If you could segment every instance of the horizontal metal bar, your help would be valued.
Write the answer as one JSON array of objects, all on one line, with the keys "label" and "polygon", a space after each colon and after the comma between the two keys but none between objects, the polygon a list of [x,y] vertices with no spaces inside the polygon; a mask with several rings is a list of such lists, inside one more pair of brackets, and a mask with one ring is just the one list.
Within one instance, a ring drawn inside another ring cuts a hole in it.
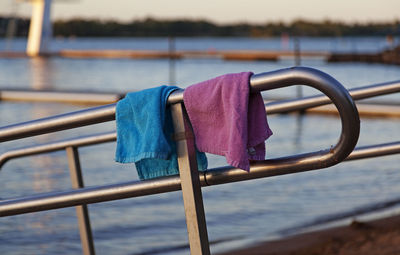
[{"label": "horizontal metal bar", "polygon": [[[56,91],[34,90],[20,89],[0,89],[0,100],[21,101],[59,102],[90,104],[111,104],[121,99],[126,95],[123,93],[90,92]],[[316,96],[304,97],[300,99],[288,100],[267,103],[266,105],[270,114],[275,113],[282,113],[286,107],[289,107],[288,102],[292,102],[289,109],[296,110],[301,110],[312,107],[314,107],[332,103],[326,96],[322,95],[320,96]],[[400,81],[393,81],[391,82],[381,83],[348,90],[354,101],[357,100],[393,93],[400,91]],[[307,104],[307,100],[311,100]]]},{"label": "horizontal metal bar", "polygon": [[63,150],[68,147],[79,147],[108,142],[115,141],[116,139],[116,132],[109,132],[107,133],[103,133],[87,136],[79,137],[71,139],[39,145],[21,148],[8,151],[0,155],[0,168],[9,160],[13,158],[18,158],[31,155],[35,155],[44,153],[48,152],[52,152],[56,151]]},{"label": "horizontal metal bar", "polygon": [[49,117],[26,122],[12,125],[0,128],[0,142],[3,142],[43,134],[74,128],[110,121],[115,119],[115,104],[101,106],[78,111]]},{"label": "horizontal metal bar", "polygon": [[[318,95],[316,96],[312,96],[295,99],[282,100],[271,102],[266,103],[266,110],[268,114],[283,113],[287,112],[305,110],[305,109],[325,105],[331,103],[330,99],[324,95]],[[349,89],[348,91],[353,99],[354,100],[358,100],[384,95],[400,92],[400,81],[395,81],[391,82],[383,83],[371,85],[358,88]]]},{"label": "horizontal metal bar", "polygon": [[141,181],[134,181],[97,187],[92,187],[62,192],[47,193],[20,198],[0,201],[0,217],[47,210],[101,202],[109,201],[126,198],[143,196],[168,192],[180,190],[180,180],[179,176],[174,176],[172,177],[166,177],[155,180]]},{"label": "horizontal metal bar", "polygon": [[[222,167],[205,172],[205,178],[208,185],[214,185],[234,182],[275,176],[308,171],[314,169],[306,169],[302,168],[303,162],[298,161],[299,168],[292,168],[291,163],[292,159],[282,158],[278,159],[274,159],[265,161],[266,164],[259,162],[252,164],[251,170],[248,174],[243,173],[243,170],[230,167]],[[382,144],[361,147],[357,148],[345,159],[346,161],[362,159],[395,154],[400,153],[400,142],[396,142],[392,143]]]},{"label": "horizontal metal bar", "polygon": [[[0,201],[0,217],[61,208],[86,204],[110,201],[115,200],[163,193],[180,190],[180,180],[179,176],[172,176],[152,180],[142,181],[133,181],[124,183],[87,188],[62,192],[55,192],[30,196],[22,198],[18,198]],[[210,169],[206,172],[200,175],[200,182],[202,186],[210,186],[238,181],[241,181],[237,178],[232,178],[238,171],[243,172],[245,171],[231,167],[224,167],[216,169]],[[392,143],[356,148],[346,160],[355,160],[370,157],[388,155],[396,153],[400,153],[400,142]],[[271,171],[268,169],[260,170],[266,172],[263,174],[254,174],[254,164],[252,164],[251,171],[247,174],[251,178],[246,178],[247,180],[259,178],[260,176],[267,177],[289,174],[287,172],[277,171]],[[218,172],[220,181],[217,183],[205,178],[209,178],[211,172]]]},{"label": "horizontal metal bar", "polygon": [[74,103],[87,104],[108,104],[116,102],[120,99],[124,97],[124,94],[112,93],[86,92],[60,91],[55,91],[18,89],[0,89],[0,100],[5,101],[7,100],[12,101],[29,101],[52,102]]},{"label": "horizontal metal bar", "polygon": [[362,159],[382,156],[391,155],[400,153],[400,141],[396,141],[398,142],[395,142],[380,144],[366,146],[358,147],[345,159],[346,161]]}]

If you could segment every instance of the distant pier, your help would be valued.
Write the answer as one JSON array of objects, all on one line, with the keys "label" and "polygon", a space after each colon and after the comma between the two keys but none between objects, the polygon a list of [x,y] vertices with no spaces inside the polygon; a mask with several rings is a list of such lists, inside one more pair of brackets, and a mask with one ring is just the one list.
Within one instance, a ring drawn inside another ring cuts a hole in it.
[{"label": "distant pier", "polygon": [[400,45],[395,48],[376,53],[331,53],[327,59],[328,62],[356,62],[377,63],[392,64],[396,65],[400,65]]},{"label": "distant pier", "polygon": [[[99,92],[89,91],[63,91],[41,90],[0,88],[0,101],[46,102],[66,103],[89,105],[99,105],[116,103],[119,100],[125,96],[125,93]],[[397,102],[357,102],[357,106],[360,116],[364,117],[383,118],[400,118],[400,104]],[[337,108],[333,105],[325,105],[322,106],[306,109],[306,113],[328,115],[338,115]],[[263,100],[266,103],[270,103],[274,101],[286,100],[290,98],[271,98]]]},{"label": "distant pier", "polygon": [[[251,50],[199,50],[177,51],[172,52],[168,51],[150,50],[61,50],[61,51],[44,54],[41,56],[72,58],[119,58],[142,59],[173,59],[196,58],[215,58],[227,60],[258,61],[256,60],[269,61],[276,61],[281,58],[289,57],[296,57],[295,53],[292,51],[273,51]],[[330,56],[330,52],[302,51],[299,57],[313,57],[326,59]],[[28,55],[24,52],[0,52],[0,58],[15,58],[28,57]]]},{"label": "distant pier", "polygon": [[[173,59],[214,58],[226,60],[243,61],[276,61],[283,58],[294,58],[300,56],[300,58],[320,58],[330,62],[355,62],[378,63],[391,64],[400,65],[400,46],[391,50],[387,50],[376,53],[335,53],[324,51],[302,51],[298,53],[291,51],[245,50],[180,50],[175,51],[145,50],[115,50],[111,49],[97,50],[64,50],[43,54],[40,56],[47,57],[80,58],[105,58],[116,59],[120,58],[131,59]],[[29,56],[24,52],[6,52],[0,52],[0,58],[23,58]]]}]

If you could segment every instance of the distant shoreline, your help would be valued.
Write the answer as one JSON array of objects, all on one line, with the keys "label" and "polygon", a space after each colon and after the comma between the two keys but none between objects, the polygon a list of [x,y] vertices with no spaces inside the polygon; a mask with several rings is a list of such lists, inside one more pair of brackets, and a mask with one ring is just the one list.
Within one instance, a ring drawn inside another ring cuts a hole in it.
[{"label": "distant shoreline", "polygon": [[[121,22],[112,20],[86,19],[77,18],[68,20],[57,20],[53,22],[53,35],[65,37],[251,37],[255,38],[260,37],[291,37],[295,36],[302,37],[355,37],[378,36],[387,36],[389,41],[392,37],[400,36],[400,20],[395,20],[388,22],[350,23],[326,20],[317,22],[306,20],[297,20],[289,23],[279,22],[268,22],[256,24],[250,23],[244,23],[218,24],[210,21],[198,19],[163,19],[149,18],[127,22]],[[0,37],[5,37],[7,33],[7,28],[10,21],[15,22],[16,28],[15,36],[27,36],[28,33],[30,20],[25,18],[0,17]]]}]

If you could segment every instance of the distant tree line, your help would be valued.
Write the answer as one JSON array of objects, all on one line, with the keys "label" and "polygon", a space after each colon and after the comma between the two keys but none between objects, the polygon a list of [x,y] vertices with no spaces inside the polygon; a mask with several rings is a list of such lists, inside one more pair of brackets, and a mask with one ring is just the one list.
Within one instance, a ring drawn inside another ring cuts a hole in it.
[{"label": "distant tree line", "polygon": [[17,18],[15,19],[7,17],[0,17],[0,37],[5,37],[8,29],[8,27],[9,29],[11,24],[13,21],[15,25],[14,29],[16,33],[17,36],[25,36],[28,34],[29,28],[30,20],[25,18]]},{"label": "distant tree line", "polygon": [[[297,20],[290,23],[276,22],[271,22],[263,24],[238,23],[232,24],[218,24],[205,20],[192,20],[188,19],[168,20],[149,18],[139,20],[135,20],[131,22],[119,22],[111,20],[83,19],[58,20],[53,23],[53,30],[54,36],[71,37],[71,36],[82,37],[163,37],[167,36],[184,37],[206,36],[225,37],[269,37],[280,36],[284,34],[299,36],[322,37],[353,36],[384,36],[389,35],[396,36],[400,36],[400,21],[386,22],[355,23],[351,24],[326,20],[327,21],[316,22],[305,20]],[[23,18],[17,19],[17,36],[27,36],[29,28],[29,19]],[[5,37],[10,18],[6,17],[0,17],[0,36]]]}]

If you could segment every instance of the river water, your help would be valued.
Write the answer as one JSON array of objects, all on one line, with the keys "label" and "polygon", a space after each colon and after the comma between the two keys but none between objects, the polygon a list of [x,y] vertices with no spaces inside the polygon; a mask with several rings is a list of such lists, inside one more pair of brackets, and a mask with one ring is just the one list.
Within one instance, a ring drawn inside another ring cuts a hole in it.
[{"label": "river water", "polygon": [[[203,192],[207,223],[212,252],[224,251],[262,240],[281,237],[288,229],[324,218],[354,211],[362,207],[400,198],[400,155],[383,157],[342,163],[329,169],[204,188]],[[258,61],[241,62],[216,59],[187,59],[177,60],[171,77],[170,61],[165,60],[103,59],[65,59],[56,57],[48,59],[0,59],[0,88],[21,88],[124,92],[173,83],[183,88],[195,83],[226,73],[248,71],[258,73],[294,66],[294,59],[286,58],[276,62]],[[181,192],[162,194],[89,205],[90,215],[97,254],[188,254],[186,227]],[[79,254],[81,250],[74,208],[57,210],[0,218],[0,249],[2,254]],[[0,173],[0,200],[45,192],[69,190],[71,186],[65,152],[57,152],[49,154],[24,158],[7,162]],[[270,158],[328,148],[337,141],[340,130],[340,122],[336,117],[308,115],[301,119],[296,115],[271,115],[268,119],[274,134],[267,142],[267,157]],[[115,143],[80,148],[81,163],[86,187],[123,182],[138,179],[134,166],[114,163]],[[359,63],[326,63],[322,58],[302,59],[301,65],[317,68],[333,76],[347,88],[355,87],[400,79],[400,66]],[[279,38],[262,39],[232,38],[176,38],[176,48],[202,50],[224,49],[293,50],[293,41],[283,41]],[[52,45],[53,49],[168,49],[168,40],[163,38],[71,39],[55,39]],[[16,123],[81,109],[85,106],[50,103],[0,102],[0,126]],[[384,38],[300,38],[300,49],[307,50],[351,52],[376,52],[389,46]],[[399,119],[362,118],[359,145],[365,145],[395,141],[400,139]],[[0,144],[0,154],[14,148],[68,138],[91,133],[115,130],[115,123],[111,122],[67,131],[4,143]],[[297,90],[293,87],[263,93],[267,97],[294,97]],[[210,167],[226,165],[224,158],[208,155]],[[24,50],[26,40],[18,39],[12,43],[12,50]],[[398,94],[380,97],[379,100],[400,102]],[[304,88],[304,95],[316,94],[315,90]],[[6,42],[0,39],[0,50],[5,47]],[[398,208],[392,208],[388,214],[399,212]]]}]

